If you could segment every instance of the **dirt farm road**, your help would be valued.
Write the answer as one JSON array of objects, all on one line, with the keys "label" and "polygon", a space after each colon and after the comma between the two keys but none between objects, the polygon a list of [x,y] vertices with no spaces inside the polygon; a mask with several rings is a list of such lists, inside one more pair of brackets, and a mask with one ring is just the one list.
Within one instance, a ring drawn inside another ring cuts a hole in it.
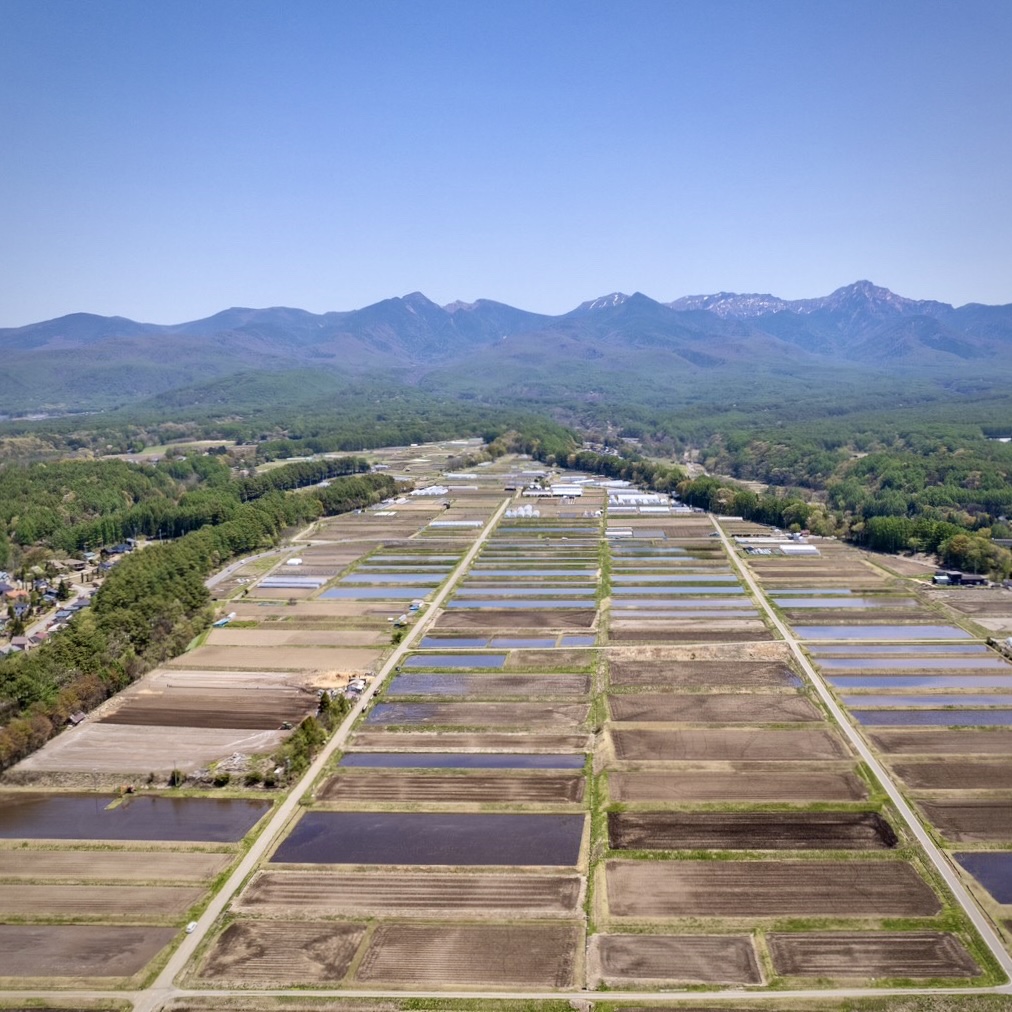
[{"label": "dirt farm road", "polygon": [[732,564],[788,646],[796,660],[817,691],[822,701],[861,758],[875,774],[897,810],[984,941],[1007,977],[1012,978],[1012,958],[989,923],[903,797],[887,772],[838,704],[821,676],[810,662],[792,631],[775,613],[750,570],[738,557],[733,544],[715,516],[710,516]]}]

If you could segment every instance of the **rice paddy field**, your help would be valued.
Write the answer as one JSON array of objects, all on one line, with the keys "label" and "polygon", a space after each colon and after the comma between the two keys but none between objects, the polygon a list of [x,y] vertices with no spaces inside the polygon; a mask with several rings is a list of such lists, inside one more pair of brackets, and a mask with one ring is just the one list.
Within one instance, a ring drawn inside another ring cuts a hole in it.
[{"label": "rice paddy field", "polygon": [[[452,442],[376,452],[377,461],[416,490],[361,513],[321,520],[290,550],[238,570],[217,593],[220,613],[235,616],[11,772],[0,809],[0,986],[124,986],[145,981],[263,822],[277,795],[239,785],[176,794],[146,786],[146,773],[209,768],[238,752],[270,753],[317,704],[321,690],[343,691],[359,677],[377,688],[337,750],[198,946],[178,981],[209,1007],[235,989],[412,990],[498,993],[655,990],[882,986],[902,982],[969,989],[998,979],[981,941],[765,614],[765,600],[788,622],[822,676],[1007,940],[1012,908],[1012,667],[979,638],[980,628],[917,583],[836,542],[818,542],[815,556],[736,553],[762,583],[762,601],[752,595],[707,516],[591,475],[565,475],[583,493],[562,498],[525,497],[517,490],[547,476],[539,463],[518,457],[449,471],[472,443]],[[766,528],[731,520],[722,525],[731,537],[768,537]],[[102,790],[111,776],[136,787],[126,799]],[[390,656],[402,629],[412,633],[410,644]],[[702,994],[697,1007],[724,1008]]]}]

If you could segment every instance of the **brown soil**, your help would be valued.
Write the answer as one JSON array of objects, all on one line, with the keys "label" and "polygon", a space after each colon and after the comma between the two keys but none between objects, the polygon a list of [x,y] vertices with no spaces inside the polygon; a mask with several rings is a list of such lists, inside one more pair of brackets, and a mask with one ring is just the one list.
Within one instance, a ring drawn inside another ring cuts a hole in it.
[{"label": "brown soil", "polygon": [[373,668],[381,654],[379,649],[344,647],[260,647],[200,646],[169,662],[168,666],[173,668],[264,669],[275,671],[323,671],[335,669],[365,673]]},{"label": "brown soil", "polygon": [[778,974],[807,977],[858,978],[935,978],[980,976],[981,970],[956,936],[937,932],[914,931],[910,932],[833,932],[769,934],[767,938],[774,966]]},{"label": "brown soil", "polygon": [[941,762],[893,763],[893,770],[910,788],[932,790],[1012,790],[1012,762],[970,762],[951,761]]},{"label": "brown soil", "polygon": [[317,794],[317,802],[367,801],[428,803],[437,804],[445,802],[553,803],[580,802],[584,792],[584,777],[580,774],[461,773],[377,772],[345,773],[330,779]]},{"label": "brown soil", "polygon": [[105,977],[112,978],[129,977],[140,971],[177,933],[177,928],[97,925],[13,925],[0,925],[0,949],[3,953],[2,975],[6,977]]},{"label": "brown soil", "polygon": [[213,878],[232,859],[229,854],[194,852],[135,852],[120,850],[55,850],[33,849],[29,860],[22,850],[0,850],[0,879],[62,880],[77,881],[102,880],[112,882],[201,882]]},{"label": "brown soil", "polygon": [[198,978],[242,987],[251,984],[277,986],[296,986],[310,982],[337,982],[346,974],[364,933],[364,925],[344,922],[239,921],[231,923],[214,942],[198,971]]},{"label": "brown soil", "polygon": [[619,984],[638,982],[761,984],[762,978],[750,936],[684,936],[622,935],[595,935],[590,941],[590,954],[594,983],[601,982]]},{"label": "brown soil", "polygon": [[896,846],[897,837],[889,823],[876,813],[846,812],[778,812],[774,813],[736,812],[613,812],[608,815],[609,840],[612,848],[624,850],[695,850],[699,849],[760,850],[815,850],[834,849],[857,850],[887,849]]},{"label": "brown soil", "polygon": [[[447,695],[455,699],[498,699],[509,698],[526,699],[541,697],[584,697],[590,692],[590,677],[581,675],[544,675],[460,675],[456,684],[460,690]],[[385,698],[392,699],[412,696],[410,684],[401,683],[397,693],[387,691]],[[424,699],[439,699],[448,697],[425,693]]]},{"label": "brown soil", "polygon": [[[277,647],[289,646],[293,647],[314,646],[336,647],[386,645],[389,641],[389,632],[385,630],[339,630],[320,628],[293,629],[287,622],[284,629],[264,628],[255,629],[228,627],[211,630],[207,642],[214,646]],[[294,613],[301,615],[301,607]]]},{"label": "brown soil", "polygon": [[614,728],[610,731],[617,758],[624,760],[715,760],[732,761],[832,759],[847,758],[844,742],[833,732],[826,730],[691,730],[658,731]]},{"label": "brown soil", "polygon": [[581,704],[555,703],[469,703],[465,702],[437,703],[419,705],[426,705],[425,717],[411,721],[403,720],[393,713],[388,719],[390,725],[435,726],[503,727],[527,728],[538,725],[553,726],[562,724],[577,725],[587,718],[588,706]]},{"label": "brown soil", "polygon": [[881,752],[905,755],[1012,755],[1012,731],[948,730],[891,730],[875,732],[869,735],[872,742]]},{"label": "brown soil", "polygon": [[1012,799],[1005,798],[1000,800],[949,801],[935,800],[920,800],[918,804],[930,822],[949,840],[961,842],[994,841],[1012,841]]},{"label": "brown soil", "polygon": [[851,772],[745,773],[695,772],[677,770],[664,774],[611,772],[608,776],[609,799],[621,802],[718,802],[725,801],[776,802],[855,801],[867,796],[865,785]]},{"label": "brown soil", "polygon": [[382,924],[377,928],[357,974],[358,982],[420,985],[473,984],[524,987],[572,987],[581,939],[580,929],[574,925],[544,925],[536,924],[493,925]]},{"label": "brown soil", "polygon": [[328,873],[314,872],[260,872],[236,903],[236,908],[250,913],[287,916],[421,916],[486,917],[490,914],[506,917],[563,917],[575,914],[581,895],[581,877],[573,875],[478,874],[459,872],[377,872],[365,871]]},{"label": "brown soil", "polygon": [[942,908],[936,896],[909,864],[896,861],[853,860],[844,862],[793,861],[751,862],[693,861],[649,862],[609,861],[606,865],[608,904],[612,915],[638,918],[820,916],[849,917],[932,916]]},{"label": "brown soil", "polygon": [[608,696],[613,720],[632,722],[736,723],[754,725],[764,723],[819,722],[823,717],[808,699],[798,695],[717,694],[645,694]]},{"label": "brown soil", "polygon": [[416,751],[421,752],[462,751],[540,753],[569,753],[586,751],[589,746],[588,736],[584,734],[480,733],[424,732],[395,732],[363,730],[356,734],[351,743],[352,750],[371,751]]},{"label": "brown soil", "polygon": [[587,629],[594,625],[597,615],[596,609],[454,609],[441,614],[432,627],[438,631],[457,630],[488,629],[494,630],[509,629],[518,631],[552,629]]},{"label": "brown soil", "polygon": [[181,916],[200,899],[204,890],[198,886],[158,886],[76,885],[63,883],[56,885],[0,884],[0,917],[23,916],[29,912],[32,917],[87,917],[108,919],[120,918],[143,922]]},{"label": "brown soil", "polygon": [[609,661],[610,682],[617,686],[659,686],[675,688],[711,688],[747,689],[784,688],[797,684],[797,678],[786,665],[774,662],[735,662],[656,660],[638,660],[625,658]]},{"label": "brown soil", "polygon": [[284,722],[296,724],[317,710],[318,698],[315,692],[293,688],[259,692],[244,690],[238,678],[235,688],[224,691],[185,689],[167,694],[126,696],[120,704],[101,718],[101,723],[171,727],[250,729],[276,729]]},{"label": "brown soil", "polygon": [[510,651],[505,666],[506,670],[515,670],[519,669],[534,670],[542,669],[585,670],[594,662],[597,653],[584,649],[551,649],[547,650],[526,649]]}]

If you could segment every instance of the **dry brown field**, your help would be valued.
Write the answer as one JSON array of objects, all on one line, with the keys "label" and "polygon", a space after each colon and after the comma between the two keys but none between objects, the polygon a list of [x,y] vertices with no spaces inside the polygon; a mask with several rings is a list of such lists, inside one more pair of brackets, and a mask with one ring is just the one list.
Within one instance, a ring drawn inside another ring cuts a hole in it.
[{"label": "dry brown field", "polygon": [[0,879],[12,879],[129,882],[207,882],[226,867],[232,858],[230,854],[180,851],[149,852],[120,850],[59,850],[32,848],[29,859],[22,849],[0,849]]},{"label": "dry brown field", "polygon": [[701,671],[708,670],[705,665],[718,662],[728,666],[729,670],[739,664],[761,662],[777,662],[788,666],[791,655],[786,645],[781,641],[740,644],[719,642],[700,645],[673,645],[617,646],[609,648],[608,655],[611,664],[634,665],[645,663],[676,666],[688,670],[694,670],[694,665],[699,662]]},{"label": "dry brown field", "polygon": [[63,883],[48,885],[24,884],[0,884],[0,917],[23,916],[29,912],[34,917],[55,917],[109,919],[117,918],[137,922],[156,922],[181,916],[200,899],[204,892],[201,886],[128,885],[82,885]]},{"label": "dry brown field", "polygon": [[1012,791],[1012,760],[1000,762],[966,761],[951,761],[892,763],[892,769],[910,788],[926,790],[1001,790]]},{"label": "dry brown field", "polygon": [[527,728],[537,726],[576,725],[581,723],[587,718],[588,706],[583,704],[543,702],[539,703],[442,703],[421,704],[427,708],[422,718],[409,721],[399,721],[396,715],[389,720],[390,725],[432,726],[499,727]]},{"label": "dry brown field", "polygon": [[94,771],[141,775],[151,772],[166,773],[175,768],[189,772],[236,752],[249,753],[274,751],[287,736],[287,732],[277,731],[208,728],[164,727],[86,723],[62,733],[37,752],[18,764],[17,773],[49,773],[67,771],[89,773]]},{"label": "dry brown field", "polygon": [[896,846],[897,837],[890,824],[877,813],[849,812],[613,812],[608,815],[609,842],[614,850],[697,850],[706,849],[729,850],[863,850],[886,849]]},{"label": "dry brown field", "polygon": [[650,722],[748,724],[803,722],[818,722],[823,719],[819,710],[804,696],[781,694],[667,694],[642,693],[627,695],[610,695],[608,701],[613,720],[619,722]]},{"label": "dry brown field", "polygon": [[545,668],[579,671],[593,664],[597,657],[597,651],[590,649],[562,649],[555,648],[546,650],[532,649],[513,650],[508,653],[505,670],[535,670]]},{"label": "dry brown field", "polygon": [[716,917],[745,918],[786,916],[858,918],[873,917],[934,916],[941,908],[940,901],[909,864],[897,861],[681,861],[651,862],[614,860],[606,862],[608,909],[613,916],[646,918]]},{"label": "dry brown field", "polygon": [[748,935],[670,936],[636,934],[630,935],[592,935],[589,950],[589,970],[591,987],[601,982],[620,986],[638,982],[648,985],[664,982],[674,984],[762,984],[762,977],[752,940]]},{"label": "dry brown field", "polygon": [[395,924],[379,925],[356,975],[357,981],[364,983],[419,986],[476,985],[525,988],[548,987],[562,988],[574,985],[582,932],[573,924],[556,925],[532,923],[504,925],[492,924]]},{"label": "dry brown field", "polygon": [[840,759],[849,756],[844,742],[836,733],[827,729],[797,730],[657,730],[613,728],[609,730],[617,759],[624,760],[715,760],[726,761]]},{"label": "dry brown field", "polygon": [[666,619],[650,622],[642,620],[622,620],[616,616],[620,613],[612,612],[612,619],[609,631],[609,640],[620,643],[633,643],[637,642],[662,644],[725,642],[743,642],[773,639],[772,633],[760,620],[743,620],[734,622],[713,620],[703,624],[701,620],[693,624],[678,624],[677,620]]},{"label": "dry brown field", "polygon": [[[845,608],[839,609],[817,609],[817,616],[814,621],[821,625],[841,624],[845,625],[867,623],[873,624],[890,622],[903,623],[914,621],[927,621],[938,617],[935,613],[920,607],[911,607],[895,608],[878,607],[870,609]],[[805,625],[813,622],[813,613],[814,609],[783,609],[789,624]]]},{"label": "dry brown field", "polygon": [[323,620],[335,620],[349,618],[359,618],[368,614],[375,605],[368,601],[316,599],[300,602],[295,606],[268,603],[260,604],[248,601],[238,602],[229,607],[237,613],[237,619],[246,621],[253,620],[260,622]]},{"label": "dry brown field", "polygon": [[[443,699],[450,697],[464,699],[503,699],[513,697],[520,699],[544,697],[585,697],[590,691],[590,676],[573,674],[507,675],[459,675],[455,683],[459,691],[439,695],[431,693],[424,693],[424,699]],[[384,698],[389,700],[416,695],[398,686],[398,693],[388,690]]]},{"label": "dry brown field", "polygon": [[499,874],[427,871],[381,871],[326,872],[316,871],[261,871],[234,905],[240,911],[259,915],[313,917],[331,916],[434,917],[500,917],[525,918],[564,917],[576,914],[582,895],[582,879],[575,875]]},{"label": "dry brown field", "polygon": [[128,978],[139,972],[177,933],[178,929],[169,927],[94,925],[13,925],[0,925],[0,952],[4,953],[0,976],[30,978]]},{"label": "dry brown field", "polygon": [[317,588],[293,587],[295,588],[263,587],[258,585],[250,587],[250,599],[259,599],[272,601],[277,600],[289,600],[302,601],[317,593]]},{"label": "dry brown field", "polygon": [[904,729],[879,731],[869,734],[870,739],[880,752],[903,755],[994,755],[1007,756],[1012,755],[1012,730],[952,730]]},{"label": "dry brown field", "polygon": [[198,980],[244,988],[251,985],[291,987],[314,983],[337,983],[345,976],[365,932],[364,924],[329,921],[320,923],[272,920],[268,921],[237,921],[232,923],[216,938],[197,971]]},{"label": "dry brown field", "polygon": [[698,772],[678,769],[666,773],[610,772],[608,776],[609,797],[614,802],[709,802],[750,801],[754,803],[773,802],[858,801],[867,796],[866,787],[858,777],[850,771],[803,772]]},{"label": "dry brown field", "polygon": [[787,688],[797,684],[798,678],[787,665],[775,662],[741,662],[658,660],[641,660],[623,658],[609,660],[609,675],[611,684],[621,686],[660,686],[676,688],[698,688],[755,690]]},{"label": "dry brown field", "polygon": [[455,609],[443,612],[436,620],[432,628],[438,631],[461,630],[535,630],[556,629],[564,631],[570,629],[579,630],[593,628],[597,617],[597,610],[592,608],[560,609]]},{"label": "dry brown field", "polygon": [[892,932],[866,932],[771,933],[766,937],[777,974],[789,976],[847,978],[939,978],[980,976],[980,969],[955,935],[928,931]]},{"label": "dry brown field", "polygon": [[410,802],[418,804],[434,804],[460,802],[533,803],[538,804],[575,803],[583,800],[584,778],[582,774],[531,773],[521,774],[503,771],[475,773],[395,772],[368,771],[342,774],[329,779],[316,796],[317,802]]},{"label": "dry brown field", "polygon": [[928,819],[947,839],[959,842],[1012,841],[1012,797],[989,800],[932,800],[920,799],[917,803]]},{"label": "dry brown field", "polygon": [[207,640],[208,645],[215,646],[278,647],[298,647],[311,646],[334,647],[387,645],[390,639],[388,630],[341,630],[318,628],[299,629],[279,628],[260,628],[254,629],[225,627],[220,629],[212,629]]},{"label": "dry brown field", "polygon": [[363,751],[411,751],[415,752],[466,751],[489,752],[553,753],[584,752],[591,743],[587,734],[517,733],[400,732],[363,730],[356,733],[350,744],[352,749]]},{"label": "dry brown field", "polygon": [[366,672],[374,667],[382,653],[379,649],[358,648],[299,647],[295,648],[271,647],[252,647],[201,646],[169,662],[171,668],[196,668],[246,670],[297,671],[325,671],[337,669],[347,672]]}]

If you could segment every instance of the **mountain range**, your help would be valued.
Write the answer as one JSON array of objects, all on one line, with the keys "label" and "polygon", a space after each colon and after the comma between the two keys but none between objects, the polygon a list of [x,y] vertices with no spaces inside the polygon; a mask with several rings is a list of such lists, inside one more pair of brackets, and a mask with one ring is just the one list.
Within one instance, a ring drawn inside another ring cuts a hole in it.
[{"label": "mountain range", "polygon": [[522,401],[619,395],[622,383],[654,400],[667,390],[723,386],[728,379],[747,386],[748,376],[797,378],[842,374],[933,375],[939,379],[1009,376],[1012,371],[1012,306],[967,305],[957,308],[941,302],[908,299],[862,280],[821,298],[786,300],[767,294],[715,293],[660,303],[640,293],[614,293],[591,300],[560,316],[538,314],[489,300],[440,306],[417,292],[351,311],[316,314],[293,308],[232,308],[201,320],[166,326],[80,313],[0,332],[5,369],[0,381],[0,413],[88,410],[129,405],[173,392],[175,404],[188,402],[178,392],[192,389],[195,404],[209,383],[221,391],[229,375],[311,369],[344,382],[365,376],[464,397],[509,396]]}]

